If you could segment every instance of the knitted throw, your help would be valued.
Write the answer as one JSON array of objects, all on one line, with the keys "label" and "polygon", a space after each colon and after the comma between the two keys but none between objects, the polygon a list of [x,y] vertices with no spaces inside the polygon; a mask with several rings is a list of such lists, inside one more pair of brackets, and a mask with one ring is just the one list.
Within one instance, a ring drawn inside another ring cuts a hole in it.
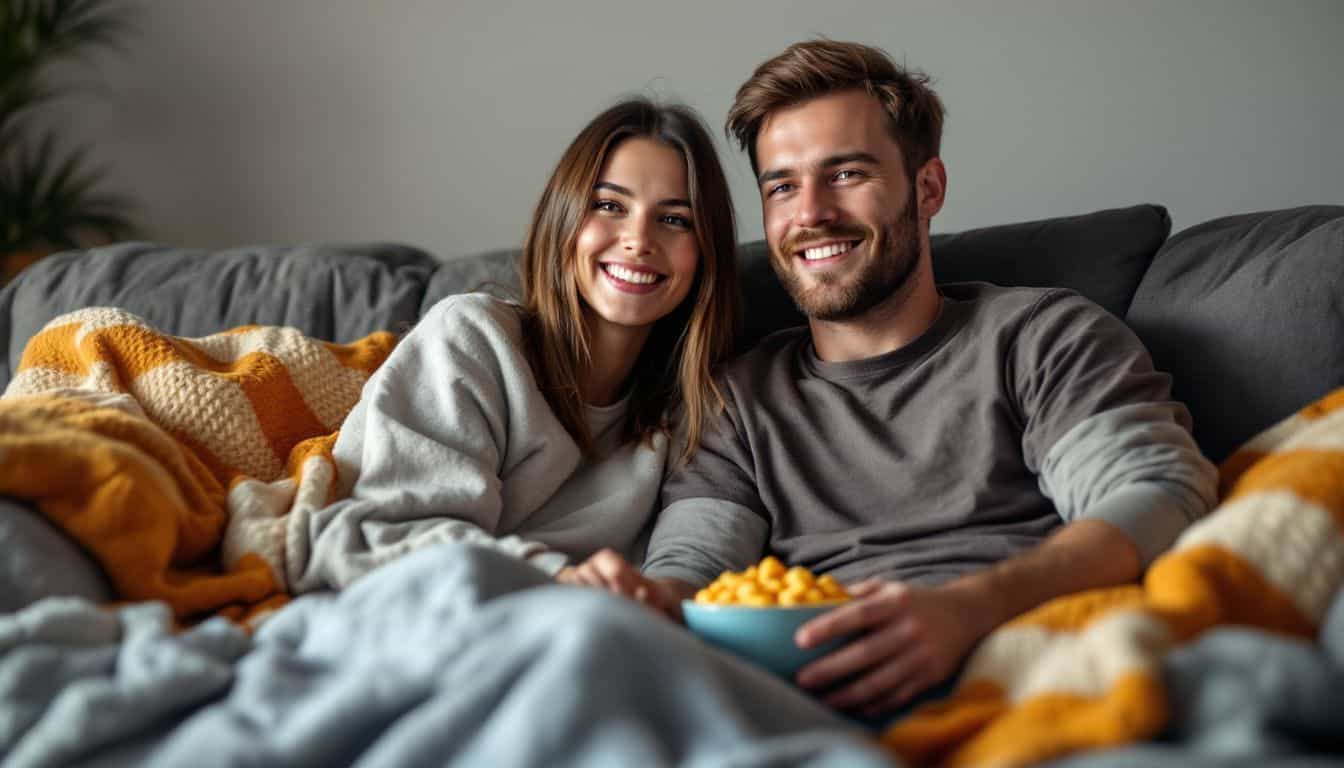
[{"label": "knitted throw", "polygon": [[396,341],[391,333],[376,333],[348,345],[318,342],[291,328],[247,326],[198,339],[173,337],[154,330],[140,318],[118,309],[92,308],[58,317],[31,339],[0,404],[0,493],[29,500],[97,559],[123,600],[166,600],[180,619],[221,613],[236,619],[252,619],[285,602],[286,525],[292,516],[308,514],[332,501],[336,473],[330,452],[339,427],[372,371],[387,357]]},{"label": "knitted throw", "polygon": [[1019,766],[1084,750],[1142,740],[1157,735],[1168,719],[1160,672],[1163,655],[1217,625],[1243,625],[1314,641],[1326,613],[1344,581],[1344,391],[1338,390],[1253,439],[1221,466],[1221,505],[1186,531],[1170,551],[1153,564],[1140,585],[1087,592],[1056,599],[995,630],[974,651],[953,695],[925,706],[883,734],[884,744],[911,763],[957,766]]}]

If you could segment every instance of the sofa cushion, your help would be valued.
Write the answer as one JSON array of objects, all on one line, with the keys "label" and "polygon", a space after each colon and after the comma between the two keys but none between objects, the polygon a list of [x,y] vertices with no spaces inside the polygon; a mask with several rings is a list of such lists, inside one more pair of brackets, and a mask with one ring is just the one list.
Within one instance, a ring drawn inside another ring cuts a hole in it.
[{"label": "sofa cushion", "polygon": [[345,343],[376,330],[396,330],[413,322],[418,316],[428,279],[437,263],[428,255],[410,247],[389,245],[332,246],[328,245],[259,246],[213,252],[140,243],[130,243],[84,251],[73,251],[50,256],[26,270],[0,294],[0,388],[6,385],[20,358],[25,343],[51,319],[78,308],[105,305],[121,307],[147,319],[153,326],[173,335],[196,337],[244,324],[288,325],[321,339]]},{"label": "sofa cushion", "polygon": [[516,248],[492,251],[469,257],[446,261],[438,266],[430,278],[420,310],[421,316],[436,303],[449,296],[469,292],[487,292],[503,298],[517,301],[520,296],[519,262],[521,251]]},{"label": "sofa cushion", "polygon": [[1312,206],[1229,217],[1201,224],[1173,236],[1157,255],[1140,285],[1126,319],[1151,350],[1157,366],[1173,374],[1175,394],[1192,409],[1195,437],[1211,460],[1220,461],[1247,439],[1344,383],[1344,206]]},{"label": "sofa cushion", "polygon": [[15,612],[40,599],[59,596],[78,597],[94,602],[105,602],[113,597],[112,589],[103,572],[94,559],[70,537],[25,503],[13,498],[0,497],[0,551],[5,555],[0,560],[0,613]]},{"label": "sofa cushion", "polygon": [[[1127,208],[1106,210],[1083,215],[979,228],[958,233],[933,235],[931,243],[935,279],[940,283],[982,281],[1008,286],[1055,286],[1073,289],[1119,317],[1123,317],[1150,262],[1170,231],[1170,218],[1162,206],[1140,205]],[[805,322],[774,275],[763,240],[742,247],[743,280],[747,309],[742,342],[752,344],[771,331]]]}]

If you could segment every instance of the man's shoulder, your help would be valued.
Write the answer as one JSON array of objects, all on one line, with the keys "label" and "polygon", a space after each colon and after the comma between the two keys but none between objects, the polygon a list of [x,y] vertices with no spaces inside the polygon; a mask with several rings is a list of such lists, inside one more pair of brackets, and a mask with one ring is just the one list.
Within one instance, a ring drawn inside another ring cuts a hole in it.
[{"label": "man's shoulder", "polygon": [[1071,289],[1059,287],[1032,287],[1002,286],[980,282],[941,284],[939,289],[946,299],[966,305],[969,315],[995,327],[1001,327],[1043,321],[1050,322],[1061,321],[1070,322],[1089,317],[1110,316],[1103,308]]},{"label": "man's shoulder", "polygon": [[764,337],[752,347],[722,365],[718,375],[732,382],[771,376],[792,369],[800,351],[810,340],[810,332],[808,326],[796,326],[774,332]]}]

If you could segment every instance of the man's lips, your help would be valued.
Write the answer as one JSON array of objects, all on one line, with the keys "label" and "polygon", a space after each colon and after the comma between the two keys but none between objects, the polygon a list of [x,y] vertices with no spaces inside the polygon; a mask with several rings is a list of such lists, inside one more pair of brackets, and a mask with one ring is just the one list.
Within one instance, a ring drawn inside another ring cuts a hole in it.
[{"label": "man's lips", "polygon": [[835,260],[849,253],[861,243],[863,239],[831,239],[823,241],[818,241],[793,249],[792,253],[795,258],[799,258],[810,264],[828,262]]}]

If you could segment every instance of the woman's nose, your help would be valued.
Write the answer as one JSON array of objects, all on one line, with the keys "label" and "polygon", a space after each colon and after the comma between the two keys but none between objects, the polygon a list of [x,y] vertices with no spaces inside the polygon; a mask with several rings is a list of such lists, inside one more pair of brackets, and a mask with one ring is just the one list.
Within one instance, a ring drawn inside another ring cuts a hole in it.
[{"label": "woman's nose", "polygon": [[631,216],[626,222],[622,235],[622,245],[624,250],[635,255],[640,255],[651,252],[653,240],[651,232],[651,223],[646,216]]}]

